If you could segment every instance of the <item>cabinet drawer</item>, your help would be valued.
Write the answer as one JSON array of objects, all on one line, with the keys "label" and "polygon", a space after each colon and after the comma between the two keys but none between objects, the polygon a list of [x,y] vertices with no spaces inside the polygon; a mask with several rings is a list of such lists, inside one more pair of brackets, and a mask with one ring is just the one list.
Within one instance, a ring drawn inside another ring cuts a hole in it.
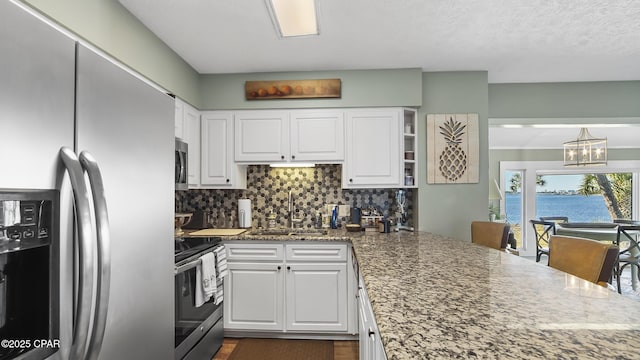
[{"label": "cabinet drawer", "polygon": [[286,260],[289,261],[320,261],[343,262],[347,260],[347,244],[288,244],[285,246]]},{"label": "cabinet drawer", "polygon": [[225,246],[227,250],[227,257],[228,261],[282,261],[284,258],[284,244],[233,244],[227,243]]}]

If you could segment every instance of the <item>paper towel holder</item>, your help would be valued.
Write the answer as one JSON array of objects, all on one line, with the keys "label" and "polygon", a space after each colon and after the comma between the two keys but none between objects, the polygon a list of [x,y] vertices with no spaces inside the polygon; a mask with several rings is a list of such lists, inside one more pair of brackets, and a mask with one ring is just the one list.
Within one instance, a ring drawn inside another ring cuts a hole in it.
[{"label": "paper towel holder", "polygon": [[238,222],[239,228],[251,228],[251,203],[250,199],[238,199]]}]

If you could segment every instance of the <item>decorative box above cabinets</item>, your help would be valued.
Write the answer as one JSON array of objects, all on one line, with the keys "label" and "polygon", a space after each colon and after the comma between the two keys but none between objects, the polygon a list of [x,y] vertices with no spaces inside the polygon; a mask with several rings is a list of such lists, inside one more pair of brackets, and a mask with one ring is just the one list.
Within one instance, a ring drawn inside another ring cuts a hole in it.
[{"label": "decorative box above cabinets", "polygon": [[187,142],[189,151],[188,164],[188,181],[189,187],[198,187],[200,180],[200,112],[190,105],[176,97],[175,102],[175,136],[182,139]]},{"label": "decorative box above cabinets", "polygon": [[346,157],[342,172],[342,182],[343,188],[390,188],[413,187],[417,182],[416,178],[417,172],[416,154],[417,140],[415,132],[416,126],[416,113],[415,109],[393,108],[372,108],[370,109],[355,109],[346,111],[346,138],[347,150]]},{"label": "decorative box above cabinets", "polygon": [[240,111],[235,113],[235,160],[242,163],[256,164],[290,162],[341,163],[344,159],[344,114],[343,110],[325,109],[274,111],[267,110],[262,111]]},{"label": "decorative box above cabinets", "polygon": [[239,165],[235,163],[233,158],[234,140],[233,131],[234,127],[233,118],[233,113],[224,111],[202,111],[201,130],[202,158],[200,171],[201,175],[200,180],[200,188],[207,188],[240,189],[246,189],[246,165]]}]

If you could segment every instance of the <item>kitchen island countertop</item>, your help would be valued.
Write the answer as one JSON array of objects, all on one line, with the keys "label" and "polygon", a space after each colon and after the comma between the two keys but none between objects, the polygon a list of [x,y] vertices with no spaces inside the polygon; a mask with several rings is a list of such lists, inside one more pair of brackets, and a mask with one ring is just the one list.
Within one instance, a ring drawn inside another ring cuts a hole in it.
[{"label": "kitchen island countertop", "polygon": [[[640,303],[608,290],[527,259],[470,243],[425,232],[375,233],[349,233],[342,231],[330,231],[328,235],[306,239],[312,241],[348,241],[352,243],[374,312],[388,360],[469,358],[486,359],[625,359],[640,358],[637,341],[640,336],[640,326],[634,316],[640,313]],[[301,240],[290,236],[257,236],[240,234],[224,240]]]}]

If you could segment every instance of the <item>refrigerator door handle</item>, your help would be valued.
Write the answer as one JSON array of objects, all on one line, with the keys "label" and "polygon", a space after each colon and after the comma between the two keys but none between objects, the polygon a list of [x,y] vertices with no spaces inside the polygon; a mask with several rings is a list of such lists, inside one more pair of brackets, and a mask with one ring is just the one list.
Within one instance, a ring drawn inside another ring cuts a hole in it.
[{"label": "refrigerator door handle", "polygon": [[88,359],[97,359],[99,353],[102,345],[105,330],[109,298],[111,261],[110,252],[110,233],[107,206],[101,172],[95,159],[90,153],[83,151],[79,156],[81,165],[86,172],[88,176],[92,194],[96,223],[97,245],[97,264],[98,270],[97,277],[96,298],[92,334],[87,351]]},{"label": "refrigerator door handle", "polygon": [[89,192],[85,181],[82,167],[74,151],[66,147],[62,147],[59,152],[60,157],[68,173],[73,193],[75,216],[76,220],[79,258],[79,266],[77,295],[78,299],[76,311],[74,315],[74,328],[70,353],[70,359],[84,359],[87,345],[91,316],[94,265],[93,262],[92,229],[91,211],[89,201]]}]

